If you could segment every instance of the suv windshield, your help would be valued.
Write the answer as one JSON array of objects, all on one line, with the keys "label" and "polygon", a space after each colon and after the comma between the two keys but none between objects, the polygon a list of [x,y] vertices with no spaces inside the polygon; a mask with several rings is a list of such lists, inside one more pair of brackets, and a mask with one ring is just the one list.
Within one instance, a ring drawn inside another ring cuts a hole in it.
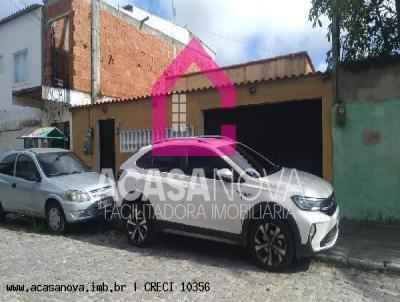
[{"label": "suv windshield", "polygon": [[56,152],[52,153],[42,153],[36,156],[44,173],[49,177],[73,174],[86,172],[90,172],[90,170],[76,155],[71,152]]},{"label": "suv windshield", "polygon": [[236,152],[233,153],[236,155],[228,157],[236,164],[248,175],[255,178],[267,176],[275,173],[280,170],[280,166],[276,165],[263,156],[252,149],[243,144],[239,143],[227,145],[218,148],[226,154],[232,154],[233,148],[236,148]]}]

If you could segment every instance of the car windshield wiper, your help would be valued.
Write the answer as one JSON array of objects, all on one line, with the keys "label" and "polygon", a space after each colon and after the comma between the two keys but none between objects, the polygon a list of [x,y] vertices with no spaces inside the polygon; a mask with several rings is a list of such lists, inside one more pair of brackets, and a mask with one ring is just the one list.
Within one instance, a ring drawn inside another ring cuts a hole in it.
[{"label": "car windshield wiper", "polygon": [[77,170],[73,171],[70,173],[68,174],[77,174],[86,172],[88,171],[82,170]]},{"label": "car windshield wiper", "polygon": [[67,152],[59,154],[58,154],[55,159],[55,161],[59,160],[60,158],[67,155],[69,153]]},{"label": "car windshield wiper", "polygon": [[78,174],[81,173],[90,172],[90,170],[74,170],[76,171],[68,172],[61,172],[48,174],[49,177],[59,176],[66,175]]},{"label": "car windshield wiper", "polygon": [[52,173],[48,174],[49,177],[53,177],[67,175],[70,173],[63,172],[59,172],[57,173]]}]

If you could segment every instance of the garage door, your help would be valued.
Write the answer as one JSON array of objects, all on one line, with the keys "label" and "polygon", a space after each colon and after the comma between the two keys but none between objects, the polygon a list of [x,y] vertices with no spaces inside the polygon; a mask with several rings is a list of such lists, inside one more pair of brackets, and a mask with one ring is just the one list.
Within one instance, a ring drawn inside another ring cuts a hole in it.
[{"label": "garage door", "polygon": [[320,99],[314,100],[295,101],[271,104],[242,106],[231,109],[213,109],[204,111],[204,133],[207,135],[216,135],[220,134],[220,124],[235,124],[237,129],[237,140],[247,145],[256,150],[272,161],[282,166],[291,167],[317,175],[322,177],[322,105]]}]

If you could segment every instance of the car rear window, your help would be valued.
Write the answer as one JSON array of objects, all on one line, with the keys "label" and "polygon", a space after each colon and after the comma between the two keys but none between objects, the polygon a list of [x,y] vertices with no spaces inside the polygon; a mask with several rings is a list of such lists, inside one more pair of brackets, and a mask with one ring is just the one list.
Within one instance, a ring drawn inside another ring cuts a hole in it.
[{"label": "car rear window", "polygon": [[0,173],[3,174],[11,176],[13,176],[14,170],[15,161],[17,156],[17,154],[13,154],[6,156],[0,163]]},{"label": "car rear window", "polygon": [[[183,162],[185,161],[185,157],[179,156],[153,156],[152,151],[149,151],[137,160],[136,165],[143,169],[155,169],[161,172],[168,172],[178,169],[183,170]],[[164,149],[164,154],[168,154],[174,147],[167,146],[169,147],[160,147],[160,149]]]}]

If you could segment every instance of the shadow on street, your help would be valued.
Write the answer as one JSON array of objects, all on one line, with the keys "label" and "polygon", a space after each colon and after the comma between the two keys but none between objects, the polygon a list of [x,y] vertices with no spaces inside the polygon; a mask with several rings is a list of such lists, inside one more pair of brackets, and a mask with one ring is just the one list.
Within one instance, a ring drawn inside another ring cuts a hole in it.
[{"label": "shadow on street", "polygon": [[[238,270],[244,270],[261,272],[263,271],[254,266],[246,249],[238,246],[217,242],[172,234],[158,233],[151,247],[145,248],[138,248],[131,245],[130,244],[118,222],[106,222],[102,220],[98,220],[69,226],[68,232],[64,236],[71,239],[115,249],[120,249],[142,254],[145,256],[154,256],[168,259],[172,259],[195,262],[204,265],[228,268],[233,271]],[[43,220],[32,221],[32,219],[13,215],[9,215],[5,223],[1,224],[1,228],[6,228],[18,232],[34,233],[48,235],[45,224]],[[291,268],[282,273],[290,274],[291,273],[307,271],[310,265],[310,259],[299,259],[294,262]]]}]

